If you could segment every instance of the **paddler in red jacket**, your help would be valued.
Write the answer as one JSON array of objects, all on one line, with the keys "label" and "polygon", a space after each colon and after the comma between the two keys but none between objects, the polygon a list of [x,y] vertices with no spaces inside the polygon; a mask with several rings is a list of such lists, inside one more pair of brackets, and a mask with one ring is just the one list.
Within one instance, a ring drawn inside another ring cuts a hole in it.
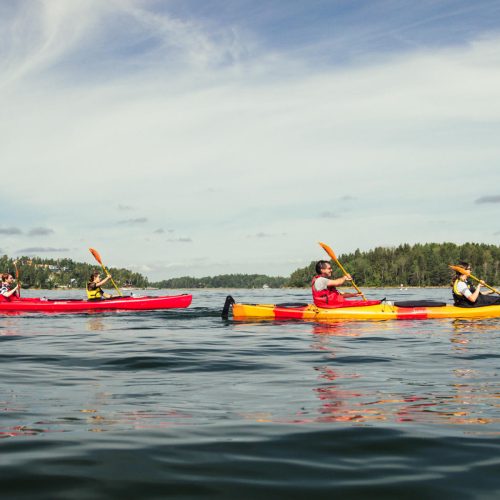
[{"label": "paddler in red jacket", "polygon": [[9,273],[3,273],[1,276],[1,281],[0,294],[4,300],[10,300],[19,298],[19,284],[12,288],[12,284],[14,280],[13,276]]},{"label": "paddler in red jacket", "polygon": [[321,260],[316,263],[316,271],[317,275],[312,279],[312,294],[315,305],[319,307],[328,307],[343,302],[346,298],[362,296],[362,293],[341,293],[335,288],[342,285],[347,281],[351,281],[352,279],[351,275],[347,274],[337,279],[331,279],[332,273],[332,268],[329,261]]}]

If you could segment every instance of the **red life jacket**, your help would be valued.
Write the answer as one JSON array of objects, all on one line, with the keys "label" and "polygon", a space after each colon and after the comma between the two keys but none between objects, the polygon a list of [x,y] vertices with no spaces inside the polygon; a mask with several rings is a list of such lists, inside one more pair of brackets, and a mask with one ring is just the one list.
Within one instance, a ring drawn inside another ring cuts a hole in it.
[{"label": "red life jacket", "polygon": [[345,300],[341,293],[334,287],[330,287],[326,289],[319,291],[314,286],[315,282],[318,278],[324,276],[318,275],[312,279],[312,292],[314,304],[318,307],[326,307],[346,301]]}]

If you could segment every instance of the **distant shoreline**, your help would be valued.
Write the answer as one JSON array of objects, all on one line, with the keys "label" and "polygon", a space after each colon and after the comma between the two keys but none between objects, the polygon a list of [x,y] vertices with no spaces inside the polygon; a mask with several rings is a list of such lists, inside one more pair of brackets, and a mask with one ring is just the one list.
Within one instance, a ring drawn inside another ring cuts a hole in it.
[{"label": "distant shoreline", "polygon": [[[198,288],[194,287],[186,288],[179,287],[173,288],[153,288],[120,288],[122,292],[132,291],[130,292],[139,291],[177,290],[188,290],[192,291],[207,290],[213,291],[220,290],[299,290],[310,290],[310,287],[302,287],[264,288],[228,287],[202,287]],[[447,289],[451,286],[439,286],[406,286],[402,288],[399,286],[365,286],[359,287],[364,290],[390,289],[404,291],[414,289]],[[85,291],[85,288],[73,287],[58,287],[50,289],[44,288],[28,287],[23,290],[80,290]],[[349,289],[352,287],[340,287],[340,291]],[[109,287],[104,290],[115,290]]]}]

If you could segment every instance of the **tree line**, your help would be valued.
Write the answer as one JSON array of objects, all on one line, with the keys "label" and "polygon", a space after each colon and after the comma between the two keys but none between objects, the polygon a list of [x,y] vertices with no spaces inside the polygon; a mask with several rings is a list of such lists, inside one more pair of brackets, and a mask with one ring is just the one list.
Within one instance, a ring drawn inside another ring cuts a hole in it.
[{"label": "tree line", "polygon": [[[428,286],[444,286],[450,283],[454,273],[448,268],[448,264],[456,264],[460,261],[469,262],[472,266],[474,275],[491,284],[500,284],[500,246],[480,243],[467,243],[460,245],[452,243],[427,243],[414,245],[404,244],[397,247],[378,247],[365,252],[358,250],[337,257],[347,271],[352,274],[358,285],[379,287],[400,285],[421,287]],[[315,272],[315,261],[293,272],[289,277],[273,277],[260,274],[229,274],[198,278],[187,276],[152,282],[142,275],[123,268],[109,268],[110,272],[118,286],[130,285],[139,288],[153,287],[170,289],[217,288],[259,288],[308,287]],[[49,259],[22,257],[16,260],[23,286],[48,289],[62,287],[84,288],[92,271],[99,269],[99,266],[75,262],[70,259]],[[15,270],[12,259],[4,255],[0,260],[0,271],[14,274]],[[334,277],[341,274],[333,261]]]},{"label": "tree line", "polygon": [[155,285],[161,288],[261,288],[265,287],[274,288],[281,288],[286,286],[288,279],[283,277],[273,277],[257,274],[228,274],[210,277],[196,278],[187,276],[160,281]]},{"label": "tree line", "polygon": [[[92,272],[96,270],[101,271],[101,268],[97,265],[75,262],[70,259],[50,259],[35,257],[19,257],[21,258],[15,259],[19,273],[19,278],[24,288],[36,288],[51,289],[60,287],[77,288],[84,288]],[[108,268],[118,286],[121,286],[129,284],[139,288],[147,287],[149,283],[147,278],[138,273],[122,268]],[[1,272],[8,272],[15,276],[15,271],[14,260],[5,255],[0,258],[0,266]],[[108,286],[113,286],[110,282]]]},{"label": "tree line", "polygon": [[[487,244],[467,243],[460,245],[452,243],[427,243],[414,245],[404,244],[397,247],[378,247],[366,252],[357,251],[338,256],[338,260],[353,277],[358,285],[381,287],[386,286],[397,286],[402,285],[419,287],[448,285],[455,274],[447,264],[456,264],[461,261],[465,261],[471,264],[474,275],[483,279],[488,283],[496,284],[500,283],[500,246]],[[315,262],[311,262],[308,266],[298,269],[292,273],[286,285],[292,287],[310,286],[311,279],[315,274]],[[336,271],[333,276],[340,276],[340,270]],[[336,270],[336,263],[331,264]]]}]

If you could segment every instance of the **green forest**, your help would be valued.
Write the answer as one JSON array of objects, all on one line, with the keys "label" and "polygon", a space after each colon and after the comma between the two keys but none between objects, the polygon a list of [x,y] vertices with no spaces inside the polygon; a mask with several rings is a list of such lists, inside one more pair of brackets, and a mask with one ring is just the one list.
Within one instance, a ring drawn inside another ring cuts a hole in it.
[{"label": "green forest", "polygon": [[[473,274],[491,284],[500,284],[500,246],[476,243],[467,243],[460,245],[452,243],[426,243],[413,245],[403,244],[397,247],[378,247],[365,252],[357,250],[353,253],[338,255],[338,259],[346,270],[351,273],[359,286],[412,286],[419,287],[448,285],[454,273],[448,268],[448,264],[455,264],[462,260],[472,264]],[[150,287],[172,289],[213,288],[259,288],[308,287],[314,274],[315,261],[293,272],[290,277],[274,277],[258,274],[230,274],[198,278],[189,276],[167,279],[157,282],[150,282],[146,277],[126,269],[110,268],[109,270],[118,286],[129,285],[136,288],[145,288]],[[96,265],[75,262],[70,259],[49,259],[21,257],[16,260],[23,287],[50,289],[59,287],[84,288],[92,271],[100,268]],[[0,258],[0,270],[16,275],[12,258],[5,255]],[[334,271],[333,278],[342,274],[333,262]]]},{"label": "green forest", "polygon": [[[448,285],[455,273],[449,269],[448,264],[455,264],[461,261],[466,261],[472,265],[473,274],[489,283],[496,284],[500,283],[500,246],[484,244],[470,243],[459,245],[452,243],[428,243],[412,245],[406,244],[395,247],[378,247],[365,253],[357,250],[353,253],[336,256],[343,267],[351,274],[358,285],[371,286],[397,286],[402,285],[419,287]],[[308,286],[315,273],[315,261],[308,266],[294,271],[287,282],[287,286],[294,287]],[[334,272],[334,277],[342,274],[333,262]]]},{"label": "green forest", "polygon": [[[97,265],[75,262],[70,259],[44,259],[36,257],[21,257],[16,260],[20,280],[24,288],[36,288],[51,289],[60,287],[75,288],[85,288],[91,273],[96,270],[101,271],[101,268]],[[108,268],[118,286],[129,284],[140,288],[148,286],[148,280],[140,274],[132,272],[126,269]],[[9,272],[15,277],[15,267],[12,259],[4,255],[0,260],[0,266],[1,272]],[[106,287],[112,287],[112,283],[108,283]]]},{"label": "green forest", "polygon": [[270,277],[265,275],[255,274],[228,274],[211,277],[196,278],[192,277],[179,277],[161,281],[156,284],[159,288],[262,288],[266,286],[270,288],[281,288],[287,286],[288,279],[283,277]]}]

